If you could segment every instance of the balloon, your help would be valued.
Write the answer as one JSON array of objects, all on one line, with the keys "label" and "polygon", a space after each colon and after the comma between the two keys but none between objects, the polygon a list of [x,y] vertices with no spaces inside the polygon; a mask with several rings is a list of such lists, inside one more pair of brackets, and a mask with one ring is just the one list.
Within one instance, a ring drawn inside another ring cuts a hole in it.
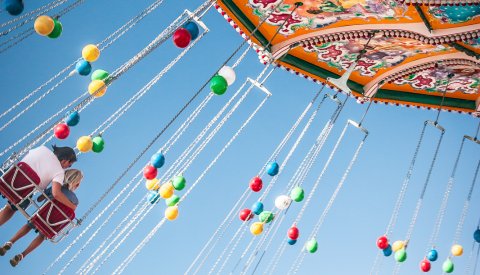
[{"label": "balloon", "polygon": [[431,267],[431,263],[426,259],[425,259],[421,261],[420,266],[421,271],[426,272],[430,271]]},{"label": "balloon", "polygon": [[78,111],[75,111],[69,114],[68,115],[65,120],[67,125],[70,126],[75,126],[79,123],[80,117]]},{"label": "balloon", "polygon": [[460,245],[456,244],[451,247],[451,252],[453,256],[461,256],[463,253],[463,247]]},{"label": "balloon", "polygon": [[480,243],[480,229],[477,228],[475,232],[474,231],[474,236],[473,236],[475,241],[478,243]]},{"label": "balloon", "polygon": [[386,236],[382,236],[377,239],[377,246],[378,248],[383,250],[383,249],[387,248],[389,244],[388,241],[387,237]]},{"label": "balloon", "polygon": [[53,39],[57,38],[61,35],[63,28],[62,24],[56,19],[53,19],[54,23],[54,27],[51,33],[47,35],[48,37]]},{"label": "balloon", "polygon": [[386,248],[382,250],[385,257],[387,257],[391,256],[391,255],[393,251],[392,252],[392,248],[389,244],[387,247],[388,248]]},{"label": "balloon", "polygon": [[287,234],[288,238],[293,240],[297,240],[299,236],[299,230],[296,226],[292,226],[288,231]]},{"label": "balloon", "polygon": [[159,190],[159,193],[162,198],[167,199],[171,197],[174,193],[174,186],[173,186],[171,181],[169,181],[161,186]]},{"label": "balloon", "polygon": [[253,215],[251,210],[247,208],[246,209],[242,209],[239,214],[239,216],[240,220],[245,221],[247,221],[253,218],[254,215]]},{"label": "balloon", "polygon": [[54,134],[56,138],[61,139],[65,139],[69,136],[70,132],[69,126],[68,125],[64,123],[60,123],[54,127]]},{"label": "balloon", "polygon": [[304,191],[301,187],[297,186],[291,191],[290,195],[291,199],[295,201],[296,202],[301,202],[304,198]]},{"label": "balloon", "polygon": [[262,202],[257,202],[252,206],[252,210],[254,214],[259,215],[262,211],[263,213],[264,206]]},{"label": "balloon", "polygon": [[198,26],[195,22],[191,21],[184,24],[183,28],[187,30],[190,34],[191,38],[191,40],[195,40],[198,36],[199,34],[199,30]]},{"label": "balloon", "polygon": [[442,268],[445,273],[452,273],[454,270],[454,266],[453,262],[449,259],[448,259],[443,263]]},{"label": "balloon", "polygon": [[36,32],[40,35],[45,36],[49,35],[53,30],[55,26],[54,20],[50,17],[45,15],[42,15],[37,18],[34,23],[34,28]]},{"label": "balloon", "polygon": [[292,201],[290,197],[285,195],[279,195],[275,200],[275,207],[276,207],[281,210],[287,209]]},{"label": "balloon", "polygon": [[268,164],[266,168],[267,172],[270,176],[274,176],[278,174],[279,170],[279,166],[277,162],[273,161]]},{"label": "balloon", "polygon": [[312,239],[308,241],[305,245],[306,250],[310,252],[311,253],[315,253],[317,251],[318,247],[318,242],[314,239]]},{"label": "balloon", "polygon": [[436,261],[438,258],[438,254],[437,250],[433,249],[431,250],[430,250],[427,256],[428,260],[432,262]]},{"label": "balloon", "polygon": [[262,212],[261,212],[259,216],[259,220],[264,223],[270,223],[274,218],[274,214],[270,211],[264,211]]},{"label": "balloon", "polygon": [[171,221],[175,220],[178,216],[178,206],[174,205],[176,206],[169,206],[165,211],[165,218]]},{"label": "balloon", "polygon": [[109,73],[106,71],[101,69],[97,69],[92,73],[91,80],[104,80],[108,78],[109,77]]},{"label": "balloon", "polygon": [[392,250],[395,252],[403,248],[404,248],[405,244],[404,241],[398,240],[399,241],[395,241],[392,246]]},{"label": "balloon", "polygon": [[92,44],[87,44],[82,50],[82,56],[85,60],[89,62],[93,62],[97,60],[98,59],[100,55],[100,51],[96,45]]},{"label": "balloon", "polygon": [[147,196],[147,200],[152,204],[158,203],[159,199],[160,199],[160,195],[155,191],[149,191],[148,195]]},{"label": "balloon", "polygon": [[178,28],[173,35],[173,42],[175,45],[176,46],[180,48],[183,48],[187,47],[192,39],[192,37],[190,33],[187,29],[183,28]]},{"label": "balloon", "polygon": [[235,81],[236,80],[236,76],[235,72],[232,67],[226,66],[224,66],[218,71],[218,75],[222,76],[227,82],[228,87],[229,86],[232,85]]},{"label": "balloon", "polygon": [[103,81],[101,80],[94,80],[89,84],[88,89],[89,93],[95,97],[98,98],[98,97],[102,97],[105,93],[107,89],[107,87]]},{"label": "balloon", "polygon": [[211,79],[210,84],[210,88],[213,93],[217,95],[223,95],[226,91],[228,87],[228,84],[225,78],[219,75],[216,75]]},{"label": "balloon", "polygon": [[24,9],[24,5],[22,0],[4,0],[4,9],[11,15],[15,16],[21,14]]},{"label": "balloon", "polygon": [[171,197],[165,200],[167,206],[173,206],[177,205],[180,200],[180,197],[174,194]]},{"label": "balloon", "polygon": [[154,179],[157,175],[157,169],[154,167],[150,165],[148,165],[143,169],[144,176],[147,180],[151,180]]},{"label": "balloon", "polygon": [[163,154],[161,153],[157,153],[152,156],[150,161],[152,165],[156,168],[160,168],[164,165],[165,161],[165,158]]},{"label": "balloon", "polygon": [[287,242],[289,245],[293,245],[296,244],[297,240],[288,239]]},{"label": "balloon", "polygon": [[263,223],[261,222],[257,222],[253,223],[250,227],[250,230],[252,234],[256,236],[262,233],[263,231]]},{"label": "balloon", "polygon": [[79,150],[79,151],[84,153],[89,151],[91,150],[93,146],[93,142],[90,136],[82,136],[77,140],[77,144],[76,145]]},{"label": "balloon", "polygon": [[97,136],[92,139],[93,144],[92,149],[93,152],[98,153],[102,152],[104,148],[105,143],[103,138],[101,136]]},{"label": "balloon", "polygon": [[395,253],[395,260],[398,262],[404,262],[407,258],[407,254],[405,249],[401,249],[396,252]]},{"label": "balloon", "polygon": [[174,178],[172,183],[175,190],[179,190],[179,191],[184,189],[186,184],[186,179],[181,175],[179,175]]},{"label": "balloon", "polygon": [[154,178],[150,180],[147,180],[145,184],[147,189],[150,190],[158,190],[160,186],[159,185],[159,180],[156,178]]},{"label": "balloon", "polygon": [[250,188],[253,192],[258,192],[262,189],[263,185],[263,182],[261,178],[257,176],[253,178],[252,179],[249,184]]},{"label": "balloon", "polygon": [[92,67],[90,63],[90,62],[87,61],[82,59],[76,63],[75,69],[77,72],[79,74],[83,76],[90,74]]}]

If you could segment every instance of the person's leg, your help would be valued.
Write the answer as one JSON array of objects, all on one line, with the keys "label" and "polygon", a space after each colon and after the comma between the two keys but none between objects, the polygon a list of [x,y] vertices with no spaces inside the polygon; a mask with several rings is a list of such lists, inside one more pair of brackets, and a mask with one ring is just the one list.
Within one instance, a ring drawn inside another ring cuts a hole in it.
[{"label": "person's leg", "polygon": [[11,242],[13,244],[21,238],[23,237],[30,232],[32,228],[27,224],[23,225],[10,240],[9,242]]},{"label": "person's leg", "polygon": [[9,204],[6,204],[0,211],[0,226],[7,222],[13,215],[15,212]]},{"label": "person's leg", "polygon": [[25,257],[39,246],[41,245],[45,238],[44,237],[42,234],[39,234],[30,244],[21,254],[18,254],[15,256],[10,260],[10,264],[14,267]]}]

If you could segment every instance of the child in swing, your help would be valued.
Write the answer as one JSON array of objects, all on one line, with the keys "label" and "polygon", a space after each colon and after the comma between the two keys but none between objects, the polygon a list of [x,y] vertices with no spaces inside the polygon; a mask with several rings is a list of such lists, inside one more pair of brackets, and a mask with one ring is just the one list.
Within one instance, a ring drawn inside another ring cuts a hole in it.
[{"label": "child in swing", "polygon": [[[76,169],[69,169],[65,171],[65,179],[63,184],[61,187],[61,191],[75,207],[78,205],[78,200],[74,192],[79,186],[82,179],[83,179],[83,175],[81,171]],[[14,243],[27,234],[33,229],[35,229],[31,223],[27,223],[27,224],[20,228],[14,236],[0,248],[0,256],[3,256],[9,250],[10,250]],[[39,234],[22,253],[16,255],[10,260],[10,264],[14,267],[25,257],[39,246],[46,239],[43,235],[39,233]],[[45,190],[45,193],[49,199],[53,199],[53,194],[52,187],[50,187]],[[37,198],[38,202],[44,201],[45,197],[42,195]]]}]

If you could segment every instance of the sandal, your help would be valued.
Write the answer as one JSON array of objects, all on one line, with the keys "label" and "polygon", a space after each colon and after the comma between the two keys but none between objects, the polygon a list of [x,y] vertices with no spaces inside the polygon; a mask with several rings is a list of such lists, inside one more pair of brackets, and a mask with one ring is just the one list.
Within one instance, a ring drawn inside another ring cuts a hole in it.
[{"label": "sandal", "polygon": [[1,247],[0,248],[0,256],[4,256],[9,249],[10,251],[10,247],[11,248],[13,244],[11,242],[7,242]]},{"label": "sandal", "polygon": [[23,254],[18,254],[10,260],[10,263],[12,267],[15,267],[23,258]]}]

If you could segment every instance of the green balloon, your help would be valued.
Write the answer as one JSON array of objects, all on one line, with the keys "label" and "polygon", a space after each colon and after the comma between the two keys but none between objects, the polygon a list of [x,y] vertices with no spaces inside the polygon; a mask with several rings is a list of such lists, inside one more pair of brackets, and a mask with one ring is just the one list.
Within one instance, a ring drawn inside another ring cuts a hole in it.
[{"label": "green balloon", "polygon": [[270,211],[264,211],[260,213],[259,218],[260,221],[266,223],[270,223],[274,218],[274,214]]},{"label": "green balloon", "polygon": [[407,254],[405,249],[401,249],[395,252],[395,260],[398,262],[404,262],[407,258]]},{"label": "green balloon", "polygon": [[56,19],[52,19],[54,20],[54,28],[50,34],[48,36],[49,38],[53,38],[53,39],[57,38],[61,35],[63,28],[62,24]]},{"label": "green balloon", "polygon": [[454,270],[454,266],[453,262],[449,259],[448,259],[443,263],[442,268],[445,273],[452,273]]},{"label": "green balloon", "polygon": [[318,242],[314,239],[309,240],[305,245],[305,248],[311,253],[315,253],[317,251],[318,247]]},{"label": "green balloon", "polygon": [[183,176],[179,175],[181,176],[177,176],[174,178],[172,183],[174,188],[179,191],[184,189],[186,184],[186,180]]},{"label": "green balloon", "polygon": [[98,153],[102,152],[104,148],[105,143],[103,138],[101,136],[97,136],[92,139],[93,144],[92,149],[93,152]]},{"label": "green balloon", "polygon": [[301,187],[297,186],[292,190],[290,195],[291,199],[297,202],[301,202],[304,198],[304,191]]},{"label": "green balloon", "polygon": [[219,75],[216,75],[211,79],[210,84],[210,88],[213,93],[217,95],[221,95],[225,93],[227,89],[228,85],[228,84],[224,77],[223,77]]},{"label": "green balloon", "polygon": [[101,69],[97,69],[92,73],[91,78],[92,82],[94,80],[103,80],[109,77],[109,73],[106,71]]},{"label": "green balloon", "polygon": [[174,206],[179,203],[180,197],[174,194],[175,195],[173,195],[169,198],[165,200],[166,205],[169,206]]}]

